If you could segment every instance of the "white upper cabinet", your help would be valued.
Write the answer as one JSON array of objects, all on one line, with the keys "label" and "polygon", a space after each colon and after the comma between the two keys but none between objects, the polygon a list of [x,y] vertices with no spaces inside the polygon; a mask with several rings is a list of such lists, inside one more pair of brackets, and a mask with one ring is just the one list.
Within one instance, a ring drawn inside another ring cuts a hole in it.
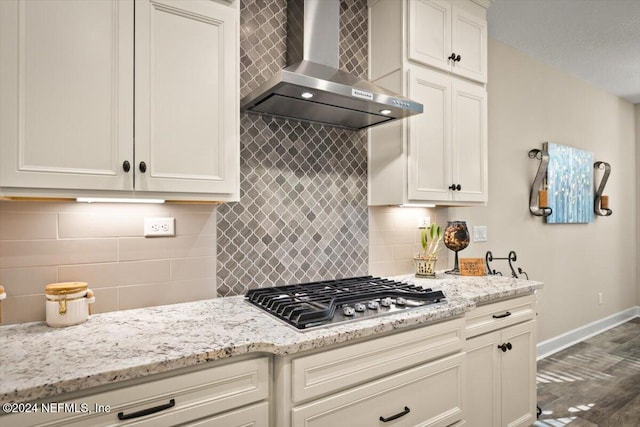
[{"label": "white upper cabinet", "polygon": [[196,200],[237,200],[239,191],[239,5],[207,0],[130,0],[60,1],[4,0],[0,2],[0,126],[0,193],[9,196],[128,196]]},{"label": "white upper cabinet", "polygon": [[454,80],[441,73],[416,67],[409,71],[409,94],[412,99],[424,104],[424,114],[411,117],[409,125],[408,166],[408,201],[446,201],[485,202],[487,191],[487,135],[486,120],[487,112],[486,91],[481,87],[459,80]]},{"label": "white upper cabinet", "polygon": [[408,56],[410,60],[444,70],[466,78],[485,83],[487,79],[487,26],[485,9],[473,2],[455,2],[443,0],[409,0],[408,5]]},{"label": "white upper cabinet", "polygon": [[452,194],[448,187],[453,184],[451,135],[452,115],[451,107],[452,81],[445,75],[417,68],[408,71],[409,77],[409,96],[414,100],[424,105],[424,113],[410,118],[409,132],[408,158],[408,200],[448,200]]},{"label": "white upper cabinet", "polygon": [[470,202],[486,202],[488,193],[488,131],[487,94],[485,88],[460,80],[452,80],[452,145],[452,179],[451,184],[456,186],[455,191],[452,191],[453,200],[462,200]]},{"label": "white upper cabinet", "polygon": [[[370,45],[371,77],[375,83],[424,105],[424,112],[408,119],[370,128],[369,136],[369,205],[396,205],[410,203],[435,203],[441,205],[482,205],[488,201],[488,132],[487,93],[483,83],[460,77],[461,63],[449,64],[446,57],[452,39],[456,38],[455,34],[469,32],[455,22],[469,16],[469,21],[482,23],[486,34],[486,10],[471,0],[443,1],[408,0],[380,0],[370,2],[369,16],[371,40]],[[486,36],[482,36],[482,60],[474,63],[481,64],[486,82]],[[402,41],[408,41],[406,48]],[[474,43],[462,43],[468,46]]]},{"label": "white upper cabinet", "polygon": [[133,178],[122,170],[122,158],[133,162],[133,2],[109,1],[74,2],[68,1],[29,1],[1,0],[0,8],[0,184],[4,187],[54,188],[58,189],[133,190]]},{"label": "white upper cabinet", "polygon": [[[237,193],[239,122],[239,75],[238,18],[236,9],[210,1],[153,0],[136,2],[135,53],[135,125],[136,191],[200,192],[205,193]],[[144,161],[147,171],[140,174],[140,165]]]}]

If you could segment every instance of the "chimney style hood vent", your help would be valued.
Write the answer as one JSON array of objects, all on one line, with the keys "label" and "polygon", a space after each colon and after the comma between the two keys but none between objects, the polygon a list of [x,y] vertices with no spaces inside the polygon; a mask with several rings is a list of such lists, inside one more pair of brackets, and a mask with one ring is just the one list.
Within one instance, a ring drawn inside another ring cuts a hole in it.
[{"label": "chimney style hood vent", "polygon": [[372,83],[338,69],[339,57],[339,0],[289,0],[287,10],[287,63],[292,64],[277,73],[241,101],[241,109],[245,111],[271,115],[358,130],[382,123],[422,113],[423,105],[386,90]]}]

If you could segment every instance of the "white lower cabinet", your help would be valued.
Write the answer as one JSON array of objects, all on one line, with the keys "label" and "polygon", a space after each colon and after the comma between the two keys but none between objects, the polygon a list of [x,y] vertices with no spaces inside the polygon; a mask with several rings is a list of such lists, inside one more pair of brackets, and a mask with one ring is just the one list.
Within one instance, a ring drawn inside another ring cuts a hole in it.
[{"label": "white lower cabinet", "polygon": [[262,402],[251,406],[211,417],[191,423],[185,424],[185,427],[269,427],[269,406],[267,402]]},{"label": "white lower cabinet", "polygon": [[[509,309],[509,301],[502,302],[502,307],[483,306],[479,309],[488,312],[495,308],[494,326],[491,331],[467,338],[466,350],[465,415],[468,425],[482,427],[506,427],[527,426],[536,421],[536,320],[527,320],[513,324],[513,318],[518,306],[521,308],[526,305],[527,300],[520,299],[511,303],[513,308]],[[507,312],[511,315],[502,318]],[[468,332],[470,323],[466,325]]]},{"label": "white lower cabinet", "polygon": [[352,344],[290,356],[275,358],[275,371],[274,398],[275,418],[272,425],[279,427],[316,427],[349,425],[366,427],[382,425],[446,427],[463,419],[463,388],[465,371],[464,342],[464,318],[451,320]]},{"label": "white lower cabinet", "polygon": [[292,409],[292,425],[310,427],[339,426],[348,421],[348,426],[359,427],[368,427],[393,422],[392,426],[448,426],[462,417],[462,398],[464,354],[458,354],[410,369],[402,372],[296,408]]},{"label": "white lower cabinet", "polygon": [[[36,413],[10,415],[0,417],[0,425],[16,427],[36,426],[77,427],[122,426],[169,427],[179,425],[217,427],[251,426],[260,427],[269,427],[269,407],[270,373],[268,356],[231,362],[214,363],[212,367],[179,371],[169,374],[161,374],[125,385],[104,386],[93,392],[89,390],[66,397],[60,395],[51,400],[59,410],[55,413],[40,411]],[[39,405],[48,405],[46,401]]]}]

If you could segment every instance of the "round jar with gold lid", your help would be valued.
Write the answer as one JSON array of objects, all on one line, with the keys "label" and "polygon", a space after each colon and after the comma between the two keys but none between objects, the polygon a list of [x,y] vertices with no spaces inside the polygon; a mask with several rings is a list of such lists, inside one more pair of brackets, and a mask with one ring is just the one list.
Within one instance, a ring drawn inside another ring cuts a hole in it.
[{"label": "round jar with gold lid", "polygon": [[50,284],[45,287],[46,303],[46,323],[52,327],[61,327],[74,325],[82,323],[87,320],[90,313],[90,305],[96,301],[92,291],[88,287],[87,282],[63,282]]}]

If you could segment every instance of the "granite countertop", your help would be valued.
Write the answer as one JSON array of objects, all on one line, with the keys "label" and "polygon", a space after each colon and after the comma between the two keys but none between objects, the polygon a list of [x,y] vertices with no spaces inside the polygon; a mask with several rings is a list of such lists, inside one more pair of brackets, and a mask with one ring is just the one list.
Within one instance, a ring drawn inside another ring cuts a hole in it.
[{"label": "granite countertop", "polygon": [[467,300],[475,305],[480,305],[529,293],[543,288],[543,283],[538,281],[533,281],[500,276],[491,276],[469,277],[460,276],[438,273],[435,279],[427,279],[417,278],[412,274],[397,276],[393,279],[412,283],[427,287],[431,287],[435,290],[443,290],[448,299],[457,298]]},{"label": "granite countertop", "polygon": [[176,369],[247,353],[291,354],[416,325],[461,316],[479,303],[526,294],[542,287],[542,283],[501,277],[462,278],[440,275],[435,279],[416,279],[412,274],[395,278],[445,291],[447,302],[423,307],[406,312],[305,331],[299,331],[252,306],[241,296],[93,315],[86,323],[66,328],[49,328],[42,322],[29,323],[0,327],[0,403],[30,401]]}]

